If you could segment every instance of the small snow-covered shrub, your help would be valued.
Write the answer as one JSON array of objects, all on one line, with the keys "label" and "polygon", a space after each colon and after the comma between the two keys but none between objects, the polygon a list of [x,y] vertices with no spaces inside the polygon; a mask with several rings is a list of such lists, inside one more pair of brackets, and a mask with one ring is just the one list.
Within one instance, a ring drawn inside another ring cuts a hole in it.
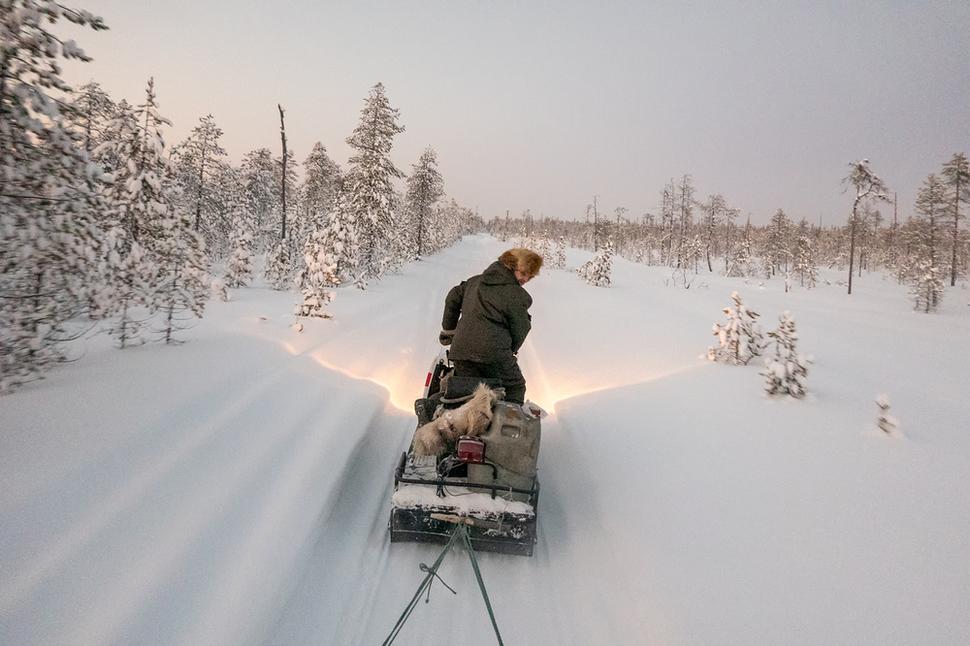
[{"label": "small snow-covered shrub", "polygon": [[559,236],[556,242],[555,250],[551,258],[551,267],[557,269],[565,269],[566,265],[566,240],[564,236]]},{"label": "small snow-covered shrub", "polygon": [[876,399],[876,403],[879,408],[879,413],[877,419],[877,426],[880,430],[889,435],[893,435],[898,431],[899,423],[896,418],[889,414],[890,406],[889,396],[885,394],[879,394]]},{"label": "small snow-covered shrub", "polygon": [[759,314],[746,307],[737,291],[733,291],[731,295],[734,305],[722,309],[728,320],[724,323],[715,323],[712,328],[713,334],[718,340],[718,345],[708,349],[709,360],[738,365],[746,365],[756,356],[760,356],[764,346],[763,333],[757,321]]},{"label": "small snow-covered shrub", "polygon": [[212,278],[210,284],[212,295],[223,302],[229,302],[229,294],[224,280],[217,278]]},{"label": "small snow-covered shrub", "polygon": [[765,378],[765,390],[769,395],[776,394],[786,394],[799,399],[804,396],[808,365],[811,363],[811,359],[798,353],[796,347],[798,337],[794,320],[789,312],[785,311],[779,318],[779,327],[767,334],[775,341],[775,352],[774,357],[766,359],[766,366],[762,374]]},{"label": "small snow-covered shrub", "polygon": [[580,267],[577,271],[578,276],[592,286],[605,287],[611,286],[612,261],[613,252],[612,245],[608,243],[604,248],[600,254]]}]

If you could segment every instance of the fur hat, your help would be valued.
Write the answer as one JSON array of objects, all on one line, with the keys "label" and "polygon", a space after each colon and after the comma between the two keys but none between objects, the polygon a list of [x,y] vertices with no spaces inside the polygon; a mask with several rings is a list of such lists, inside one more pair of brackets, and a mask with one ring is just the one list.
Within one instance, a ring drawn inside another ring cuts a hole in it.
[{"label": "fur hat", "polygon": [[543,263],[543,258],[537,253],[531,250],[523,248],[514,248],[506,251],[500,256],[498,260],[509,269],[513,271],[517,270],[524,273],[530,278],[532,278],[539,274],[540,269]]}]

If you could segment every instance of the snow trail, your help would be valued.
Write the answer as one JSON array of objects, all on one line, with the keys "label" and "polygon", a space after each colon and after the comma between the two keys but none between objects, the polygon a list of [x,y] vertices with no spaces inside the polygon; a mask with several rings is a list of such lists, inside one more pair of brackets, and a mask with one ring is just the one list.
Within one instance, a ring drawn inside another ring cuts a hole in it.
[{"label": "snow trail", "polygon": [[[959,376],[970,356],[940,340],[970,335],[970,316],[956,305],[933,317],[913,316],[896,285],[863,278],[851,301],[836,287],[783,293],[780,287],[706,275],[689,290],[669,286],[669,271],[615,260],[613,288],[589,288],[568,272],[547,270],[527,286],[533,297],[533,330],[520,356],[531,399],[554,413],[543,421],[538,541],[533,558],[481,554],[480,564],[505,642],[529,644],[935,643],[967,643],[970,533],[970,457]],[[442,302],[449,287],[486,267],[507,245],[476,235],[362,291],[341,288],[330,321],[307,321],[301,334],[291,328],[294,295],[258,288],[237,290],[231,303],[215,304],[184,346],[118,352],[92,341],[91,356],[0,402],[0,644],[373,644],[384,639],[423,577],[417,565],[434,561],[440,546],[389,543],[387,533],[393,470],[415,427],[411,402],[419,395],[429,360],[436,354]],[[735,288],[770,326],[784,308],[795,312],[805,350],[816,355],[805,401],[765,398],[757,368],[714,365],[703,359],[711,328]],[[495,639],[466,554],[458,548],[439,572],[459,595],[434,584],[430,604],[419,604],[397,643],[493,644]],[[889,391],[904,434],[892,439],[875,430],[875,393]],[[569,265],[579,266],[590,254],[572,249]]]}]

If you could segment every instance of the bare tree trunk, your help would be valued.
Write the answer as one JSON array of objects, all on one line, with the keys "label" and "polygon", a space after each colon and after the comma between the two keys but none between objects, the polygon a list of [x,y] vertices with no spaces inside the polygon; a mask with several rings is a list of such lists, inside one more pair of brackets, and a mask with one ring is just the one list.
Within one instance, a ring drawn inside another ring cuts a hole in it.
[{"label": "bare tree trunk", "polygon": [[201,210],[203,189],[205,160],[205,151],[203,147],[202,156],[200,166],[200,170],[198,180],[199,184],[197,194],[196,218],[195,227],[196,232],[200,230],[201,220]]},{"label": "bare tree trunk", "polygon": [[285,133],[284,115],[284,111],[279,103],[278,108],[280,116],[281,128],[282,156],[282,177],[281,181],[282,187],[281,197],[282,207],[282,224],[281,239],[286,240],[286,190],[287,168],[287,145]]},{"label": "bare tree trunk", "polygon": [[855,202],[854,202],[850,227],[850,252],[848,278],[848,294],[851,295],[852,291],[852,283],[854,264],[856,233],[857,209],[859,200],[858,196]]},{"label": "bare tree trunk", "polygon": [[953,225],[952,247],[951,266],[951,280],[950,287],[955,286],[957,271],[957,252],[959,237],[958,227],[959,217],[960,183],[960,176],[958,172],[956,175],[956,186]]}]

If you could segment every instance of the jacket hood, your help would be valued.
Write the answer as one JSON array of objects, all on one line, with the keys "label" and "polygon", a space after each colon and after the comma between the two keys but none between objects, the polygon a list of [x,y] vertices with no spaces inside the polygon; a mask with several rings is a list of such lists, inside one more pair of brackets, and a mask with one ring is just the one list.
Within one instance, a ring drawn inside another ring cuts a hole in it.
[{"label": "jacket hood", "polygon": [[507,284],[514,285],[519,285],[516,279],[513,271],[509,269],[499,261],[494,261],[482,274],[482,283],[488,285],[503,285]]}]

